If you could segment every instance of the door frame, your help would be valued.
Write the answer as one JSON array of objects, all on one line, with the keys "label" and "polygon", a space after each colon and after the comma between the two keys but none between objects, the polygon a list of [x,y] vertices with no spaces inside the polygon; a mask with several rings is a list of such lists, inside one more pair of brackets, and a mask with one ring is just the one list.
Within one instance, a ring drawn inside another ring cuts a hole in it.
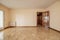
[{"label": "door frame", "polygon": [[[49,21],[48,20],[49,24],[48,24],[50,28],[50,12],[49,11],[45,11],[41,13],[46,13],[47,12],[49,17]],[[36,19],[36,24],[37,24],[37,19]],[[37,12],[38,13],[38,12]],[[36,15],[37,16],[37,15]],[[37,17],[36,18],[37,18]],[[38,26],[38,25],[37,26]]]}]

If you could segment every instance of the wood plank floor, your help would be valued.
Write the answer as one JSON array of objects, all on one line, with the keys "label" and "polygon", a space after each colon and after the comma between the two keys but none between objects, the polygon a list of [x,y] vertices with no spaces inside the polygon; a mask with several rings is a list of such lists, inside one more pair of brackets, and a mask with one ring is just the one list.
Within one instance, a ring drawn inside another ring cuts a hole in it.
[{"label": "wood plank floor", "polygon": [[46,30],[45,28],[41,27],[17,27],[13,28],[9,28],[3,31],[4,33],[4,40],[60,40],[60,33],[55,31],[51,29]]}]

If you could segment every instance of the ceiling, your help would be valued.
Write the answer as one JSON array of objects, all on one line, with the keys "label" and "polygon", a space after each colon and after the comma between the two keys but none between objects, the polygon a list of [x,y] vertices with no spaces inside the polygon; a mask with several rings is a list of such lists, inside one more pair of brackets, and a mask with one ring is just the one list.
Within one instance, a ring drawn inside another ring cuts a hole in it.
[{"label": "ceiling", "polygon": [[8,7],[9,8],[45,8],[51,5],[52,4],[58,0],[0,0],[0,3]]}]

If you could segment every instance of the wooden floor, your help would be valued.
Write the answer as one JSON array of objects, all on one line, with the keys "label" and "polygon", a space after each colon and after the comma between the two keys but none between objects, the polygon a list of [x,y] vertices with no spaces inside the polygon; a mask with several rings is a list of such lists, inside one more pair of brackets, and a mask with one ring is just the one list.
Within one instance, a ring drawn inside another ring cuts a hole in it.
[{"label": "wooden floor", "polygon": [[2,32],[4,32],[4,40],[60,40],[60,33],[51,29],[48,29],[48,30],[42,27],[17,27],[13,28],[10,28],[6,29]]}]

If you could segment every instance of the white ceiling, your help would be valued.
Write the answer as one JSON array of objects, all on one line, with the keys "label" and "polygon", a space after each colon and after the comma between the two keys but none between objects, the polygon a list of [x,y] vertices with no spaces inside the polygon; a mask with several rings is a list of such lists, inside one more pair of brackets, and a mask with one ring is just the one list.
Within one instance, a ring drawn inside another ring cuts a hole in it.
[{"label": "white ceiling", "polygon": [[45,8],[49,6],[58,0],[0,0],[0,3],[10,8]]}]

